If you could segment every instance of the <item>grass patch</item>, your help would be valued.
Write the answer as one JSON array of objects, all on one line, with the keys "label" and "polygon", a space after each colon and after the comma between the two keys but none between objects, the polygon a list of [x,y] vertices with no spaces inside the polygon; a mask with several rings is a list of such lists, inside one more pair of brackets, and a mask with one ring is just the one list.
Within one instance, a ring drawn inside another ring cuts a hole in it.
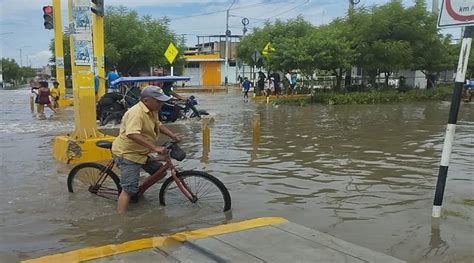
[{"label": "grass patch", "polygon": [[461,212],[445,209],[443,209],[442,214],[442,216],[446,218],[447,217],[456,217],[461,218],[467,220],[469,220],[469,216],[466,215]]},{"label": "grass patch", "polygon": [[474,206],[474,199],[464,199],[462,203],[465,205],[472,206]]},{"label": "grass patch", "polygon": [[279,99],[273,102],[275,105],[286,104],[290,104],[303,106],[308,103],[318,103],[334,105],[355,104],[377,104],[401,102],[428,101],[437,101],[448,100],[452,97],[453,87],[451,86],[441,86],[430,90],[410,90],[405,92],[401,92],[396,90],[361,92],[347,92],[343,93],[323,92],[315,92],[312,96],[307,99],[293,100]]}]

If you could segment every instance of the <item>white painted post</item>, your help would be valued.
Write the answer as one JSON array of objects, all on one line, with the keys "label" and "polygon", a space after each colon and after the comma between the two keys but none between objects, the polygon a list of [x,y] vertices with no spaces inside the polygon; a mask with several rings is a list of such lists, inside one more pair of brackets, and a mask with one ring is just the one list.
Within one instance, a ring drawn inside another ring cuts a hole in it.
[{"label": "white painted post", "polygon": [[466,73],[471,48],[472,38],[472,34],[474,27],[467,27],[462,42],[456,75],[455,84],[450,111],[443,148],[435,194],[432,212],[432,217],[439,218],[441,214],[441,210],[443,199],[447,176],[450,159],[458,115]]}]

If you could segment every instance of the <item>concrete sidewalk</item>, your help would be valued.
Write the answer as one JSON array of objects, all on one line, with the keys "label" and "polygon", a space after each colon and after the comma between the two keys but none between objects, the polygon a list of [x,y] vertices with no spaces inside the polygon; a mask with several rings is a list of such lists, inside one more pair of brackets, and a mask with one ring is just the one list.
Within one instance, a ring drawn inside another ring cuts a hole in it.
[{"label": "concrete sidewalk", "polygon": [[168,237],[158,237],[127,242],[119,245],[111,245],[94,248],[88,248],[26,261],[27,262],[78,262],[82,261],[95,262],[286,262],[382,262],[386,263],[402,261],[393,257],[358,246],[317,231],[292,223],[282,218],[260,218],[198,230],[179,233]]}]

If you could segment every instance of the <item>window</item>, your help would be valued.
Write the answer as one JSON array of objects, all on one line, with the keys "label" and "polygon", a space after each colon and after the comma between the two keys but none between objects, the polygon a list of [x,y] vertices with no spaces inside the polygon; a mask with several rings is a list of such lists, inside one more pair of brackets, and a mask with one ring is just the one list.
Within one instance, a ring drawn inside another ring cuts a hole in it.
[{"label": "window", "polygon": [[198,68],[200,67],[198,62],[186,62],[185,67],[186,68]]}]

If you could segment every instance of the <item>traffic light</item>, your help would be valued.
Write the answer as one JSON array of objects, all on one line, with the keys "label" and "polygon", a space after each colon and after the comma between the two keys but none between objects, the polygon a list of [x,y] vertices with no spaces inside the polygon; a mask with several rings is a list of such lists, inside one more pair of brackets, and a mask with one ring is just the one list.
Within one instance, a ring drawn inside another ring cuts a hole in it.
[{"label": "traffic light", "polygon": [[52,6],[43,6],[43,10],[44,16],[43,14],[44,21],[44,25],[45,29],[46,29],[50,30],[54,28],[53,8]]},{"label": "traffic light", "polygon": [[99,16],[103,17],[105,12],[104,5],[104,0],[92,0],[92,3],[96,6],[91,7],[91,11],[98,16]]}]

